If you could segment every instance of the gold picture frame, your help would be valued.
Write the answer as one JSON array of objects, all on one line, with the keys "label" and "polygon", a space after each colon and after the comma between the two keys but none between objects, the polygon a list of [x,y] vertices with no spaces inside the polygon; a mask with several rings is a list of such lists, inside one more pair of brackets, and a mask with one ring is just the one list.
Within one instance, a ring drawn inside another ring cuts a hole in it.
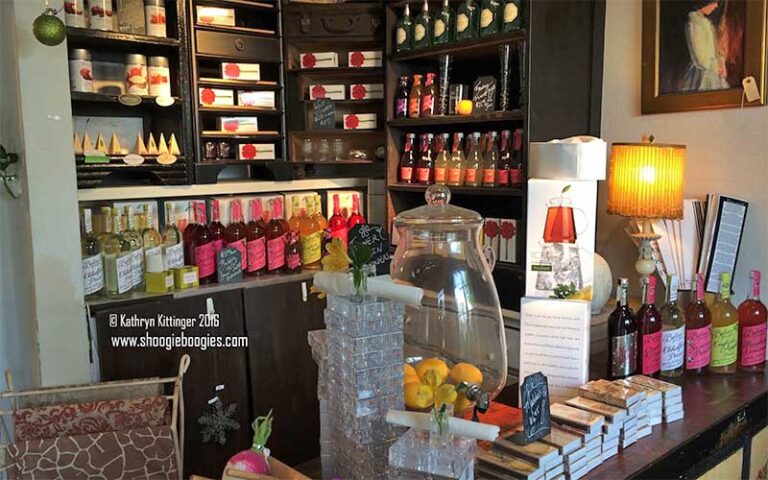
[{"label": "gold picture frame", "polygon": [[[641,114],[649,114],[766,105],[766,0],[643,0],[642,19],[642,69]],[[751,102],[746,100],[740,78],[754,77],[759,98]],[[710,59],[709,68],[703,67],[700,58]],[[729,43],[728,35],[743,41]],[[727,63],[731,58],[739,58],[739,63]],[[698,56],[702,51],[711,53]]]}]

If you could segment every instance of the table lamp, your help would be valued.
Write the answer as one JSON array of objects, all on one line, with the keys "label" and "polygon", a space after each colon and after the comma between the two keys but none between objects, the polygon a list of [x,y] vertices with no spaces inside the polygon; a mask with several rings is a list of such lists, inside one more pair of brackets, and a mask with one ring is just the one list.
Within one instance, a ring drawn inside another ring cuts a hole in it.
[{"label": "table lamp", "polygon": [[652,257],[651,241],[661,238],[654,233],[651,223],[652,219],[681,219],[683,214],[684,167],[686,147],[682,145],[654,144],[652,136],[644,137],[642,143],[616,143],[612,145],[609,175],[607,213],[636,219],[641,226],[641,231],[632,235],[639,243],[639,257],[635,264],[636,271],[643,277],[649,277],[655,270],[655,263]]}]

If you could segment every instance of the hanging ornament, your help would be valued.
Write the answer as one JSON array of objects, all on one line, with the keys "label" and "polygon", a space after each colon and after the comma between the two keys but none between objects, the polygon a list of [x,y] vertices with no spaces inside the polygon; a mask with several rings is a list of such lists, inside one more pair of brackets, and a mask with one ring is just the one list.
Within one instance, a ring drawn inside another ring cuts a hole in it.
[{"label": "hanging ornament", "polygon": [[240,430],[240,423],[234,418],[237,408],[237,404],[233,403],[226,406],[217,396],[213,398],[208,410],[204,412],[198,419],[198,422],[201,426],[202,443],[207,443],[212,440],[222,446],[226,444],[228,432],[231,430]]},{"label": "hanging ornament", "polygon": [[50,7],[47,0],[46,1],[46,7],[43,13],[34,20],[33,25],[33,33],[36,39],[46,46],[56,46],[63,42],[66,36],[66,27],[64,23],[57,15],[58,11]]}]

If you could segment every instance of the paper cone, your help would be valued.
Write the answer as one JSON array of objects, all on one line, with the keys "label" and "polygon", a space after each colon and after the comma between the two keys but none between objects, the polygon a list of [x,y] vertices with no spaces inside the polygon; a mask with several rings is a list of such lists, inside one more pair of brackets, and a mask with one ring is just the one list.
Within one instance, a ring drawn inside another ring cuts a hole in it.
[{"label": "paper cone", "polygon": [[147,153],[147,149],[145,145],[144,141],[140,133],[137,136],[135,144],[133,153],[140,155],[146,155]]},{"label": "paper cone", "polygon": [[84,133],[82,145],[82,149],[83,153],[93,151],[94,147],[92,142],[87,132],[87,131]]},{"label": "paper cone", "polygon": [[147,154],[150,155],[157,155],[158,151],[156,143],[152,133],[150,133],[148,138],[147,147]]},{"label": "paper cone", "polygon": [[168,149],[170,154],[179,156],[180,154],[180,150],[176,139],[175,134],[172,133],[170,137]]},{"label": "paper cone", "polygon": [[161,154],[165,154],[169,153],[169,150],[163,133],[161,133],[158,145],[158,153]]},{"label": "paper cone", "polygon": [[96,150],[104,154],[107,154],[107,148],[105,140],[102,133],[100,132],[99,132],[97,137],[96,146]]},{"label": "paper cone", "polygon": [[74,132],[73,143],[74,153],[77,154],[82,154],[83,150],[82,141],[77,131]]},{"label": "paper cone", "polygon": [[109,154],[112,155],[118,155],[122,154],[122,148],[119,142],[117,135],[113,132],[112,136],[111,137],[109,148]]}]

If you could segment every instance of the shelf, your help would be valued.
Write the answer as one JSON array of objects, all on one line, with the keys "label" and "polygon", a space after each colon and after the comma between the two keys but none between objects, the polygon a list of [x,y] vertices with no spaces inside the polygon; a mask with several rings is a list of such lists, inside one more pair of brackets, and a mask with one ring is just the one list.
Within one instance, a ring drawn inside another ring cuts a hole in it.
[{"label": "shelf", "polygon": [[117,47],[122,46],[134,48],[139,45],[156,46],[174,48],[178,48],[180,44],[179,39],[107,31],[95,30],[83,28],[67,27],[67,31],[68,43],[70,47],[77,45],[86,44],[90,47],[95,46],[112,46]]},{"label": "shelf", "polygon": [[360,129],[356,130],[332,129],[326,129],[322,130],[313,130],[295,131],[289,132],[289,135],[306,136],[332,136],[355,135],[382,135],[386,132],[380,129],[370,130],[364,130]]},{"label": "shelf", "polygon": [[254,2],[246,0],[196,0],[195,5],[212,5],[235,8],[246,8],[254,10],[269,11],[277,12],[278,10],[276,6],[272,4],[260,2]]},{"label": "shelf", "polygon": [[203,161],[196,164],[197,166],[201,166],[205,167],[210,166],[238,166],[261,165],[272,163],[279,163],[283,164],[288,163],[280,159],[274,159],[270,160],[237,160],[215,161]]},{"label": "shelf", "polygon": [[207,131],[205,130],[201,132],[200,138],[211,138],[215,139],[220,138],[243,139],[268,140],[279,140],[283,138],[277,131],[267,131],[252,133],[238,133],[223,131]]},{"label": "shelf", "polygon": [[[335,105],[370,105],[383,104],[384,99],[374,99],[352,100],[349,99],[345,100],[332,100]],[[299,101],[304,104],[312,105],[315,100],[304,99]]]},{"label": "shelf", "polygon": [[78,201],[99,201],[126,200],[151,198],[190,197],[213,195],[242,194],[250,194],[308,190],[342,189],[367,186],[367,178],[339,178],[337,179],[311,179],[287,181],[238,181],[209,184],[164,186],[160,185],[144,186],[108,187],[78,190]]},{"label": "shelf", "polygon": [[[482,187],[462,186],[448,186],[452,194],[458,195],[475,196],[494,196],[517,197],[522,197],[524,193],[523,189],[519,188]],[[388,186],[389,191],[416,192],[422,193],[426,190],[428,186],[415,184],[392,184]]]},{"label": "shelf", "polygon": [[[194,54],[195,58],[210,60],[218,62],[225,61],[239,62],[243,62],[244,60],[242,56],[234,55],[216,54],[212,54],[196,52]],[[268,60],[262,59],[255,62],[256,63],[268,65],[281,65],[283,61],[279,60]]]},{"label": "shelf", "polygon": [[482,57],[491,56],[498,57],[497,47],[505,44],[521,42],[525,41],[526,35],[526,31],[522,29],[500,34],[494,36],[444,45],[433,46],[417,50],[393,53],[389,57],[391,61],[404,61],[422,59],[432,59],[447,54],[453,55],[454,59],[460,58],[476,60]]},{"label": "shelf", "polygon": [[509,121],[523,120],[523,114],[521,110],[513,110],[511,111],[502,111],[484,114],[435,116],[424,118],[403,118],[390,120],[387,124],[391,127],[408,127],[431,126],[472,124],[495,123]]},{"label": "shelf", "polygon": [[[72,102],[89,102],[110,103],[114,103],[126,106],[127,107],[134,107],[136,106],[122,104],[119,100],[120,95],[114,94],[109,94],[94,92],[84,92],[70,91]],[[155,102],[156,97],[148,96],[141,96],[141,105],[151,105],[160,108],[167,108],[159,105]],[[174,101],[173,105],[180,105],[182,101],[177,97],[172,97]]]},{"label": "shelf", "polygon": [[332,161],[288,161],[287,164],[304,165],[326,165],[330,166],[347,165],[358,165],[371,164],[375,163],[371,160],[360,160],[346,159],[348,160]]},{"label": "shelf", "polygon": [[194,28],[197,30],[214,32],[225,33],[235,33],[253,35],[272,38],[277,38],[277,34],[274,30],[260,29],[246,27],[230,26],[217,25],[199,24],[195,24]]},{"label": "shelf", "polygon": [[283,88],[276,82],[264,81],[259,81],[237,80],[216,78],[202,77],[197,80],[198,85],[201,85],[215,87],[223,87],[246,88],[250,90],[261,91],[278,91]]},{"label": "shelf", "polygon": [[283,112],[277,109],[243,106],[238,105],[228,106],[217,106],[214,105],[210,106],[200,106],[198,110],[202,112],[229,113],[251,113],[257,115],[279,115]]},{"label": "shelf", "polygon": [[329,68],[299,69],[289,69],[288,71],[291,73],[306,75],[336,75],[340,76],[355,75],[382,75],[383,77],[384,71],[382,67],[331,67]]}]

